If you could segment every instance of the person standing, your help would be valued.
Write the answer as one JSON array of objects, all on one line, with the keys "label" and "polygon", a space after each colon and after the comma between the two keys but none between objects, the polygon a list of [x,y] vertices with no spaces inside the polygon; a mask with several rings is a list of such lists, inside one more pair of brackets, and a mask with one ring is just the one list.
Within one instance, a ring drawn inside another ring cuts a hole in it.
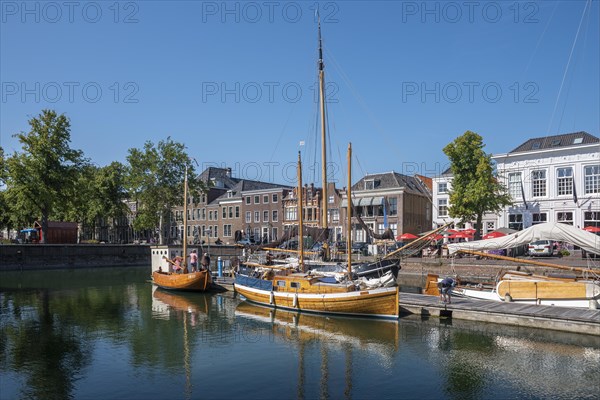
[{"label": "person standing", "polygon": [[210,258],[208,254],[209,253],[204,253],[201,262],[201,264],[204,269],[210,270]]},{"label": "person standing", "polygon": [[190,258],[190,265],[193,273],[197,271],[198,263],[198,256],[196,250],[192,250],[192,251],[189,256]]}]

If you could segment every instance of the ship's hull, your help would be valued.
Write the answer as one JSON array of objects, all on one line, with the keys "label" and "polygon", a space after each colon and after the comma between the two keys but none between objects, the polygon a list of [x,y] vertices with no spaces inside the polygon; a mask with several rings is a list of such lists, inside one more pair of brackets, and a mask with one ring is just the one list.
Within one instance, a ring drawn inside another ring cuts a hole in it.
[{"label": "ship's hull", "polygon": [[163,289],[169,290],[192,291],[206,291],[210,288],[212,281],[210,274],[206,269],[201,271],[184,274],[158,272],[156,271],[152,273],[153,283]]}]

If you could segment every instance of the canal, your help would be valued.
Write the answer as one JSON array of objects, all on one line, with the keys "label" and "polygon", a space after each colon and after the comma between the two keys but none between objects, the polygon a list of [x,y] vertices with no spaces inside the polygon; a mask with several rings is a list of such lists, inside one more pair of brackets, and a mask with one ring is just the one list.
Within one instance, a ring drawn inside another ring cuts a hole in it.
[{"label": "canal", "polygon": [[149,283],[149,267],[15,272],[0,273],[0,399],[13,399],[327,399],[413,398],[424,399],[550,399],[597,398],[600,391],[600,338],[591,336],[462,321],[406,316],[395,322],[317,316],[276,311],[243,302],[231,292],[218,294],[174,293],[157,290]]}]

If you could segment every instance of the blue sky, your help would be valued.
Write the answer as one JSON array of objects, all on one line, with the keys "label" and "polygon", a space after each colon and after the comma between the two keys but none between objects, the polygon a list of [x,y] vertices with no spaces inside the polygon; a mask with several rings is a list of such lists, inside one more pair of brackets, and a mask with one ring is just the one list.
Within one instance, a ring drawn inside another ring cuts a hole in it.
[{"label": "blue sky", "polygon": [[298,149],[303,151],[306,179],[319,183],[319,175],[309,171],[316,155],[316,87],[317,31],[314,16],[315,4],[320,8],[325,53],[331,157],[334,177],[343,186],[347,142],[352,141],[355,155],[354,182],[365,173],[391,171],[437,175],[448,165],[442,148],[468,129],[483,135],[488,153],[508,152],[529,138],[584,130],[599,137],[600,128],[599,1],[509,1],[479,2],[447,1],[227,2],[173,1],[17,2],[1,1],[0,52],[0,144],[9,153],[20,148],[11,134],[28,130],[27,119],[48,107],[67,114],[72,120],[72,144],[101,166],[116,160],[124,162],[130,147],[141,147],[146,140],[157,142],[169,136],[185,144],[201,165],[230,166],[238,177],[290,184]]}]

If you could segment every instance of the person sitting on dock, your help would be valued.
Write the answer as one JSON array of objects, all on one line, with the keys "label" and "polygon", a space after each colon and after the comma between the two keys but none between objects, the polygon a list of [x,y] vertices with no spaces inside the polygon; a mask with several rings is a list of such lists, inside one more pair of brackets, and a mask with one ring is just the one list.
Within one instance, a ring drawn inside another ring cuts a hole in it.
[{"label": "person sitting on dock", "polygon": [[440,286],[441,286],[440,291],[440,297],[442,301],[442,302],[446,303],[451,304],[451,296],[452,290],[456,283],[453,278],[449,277],[446,277],[441,281]]}]

